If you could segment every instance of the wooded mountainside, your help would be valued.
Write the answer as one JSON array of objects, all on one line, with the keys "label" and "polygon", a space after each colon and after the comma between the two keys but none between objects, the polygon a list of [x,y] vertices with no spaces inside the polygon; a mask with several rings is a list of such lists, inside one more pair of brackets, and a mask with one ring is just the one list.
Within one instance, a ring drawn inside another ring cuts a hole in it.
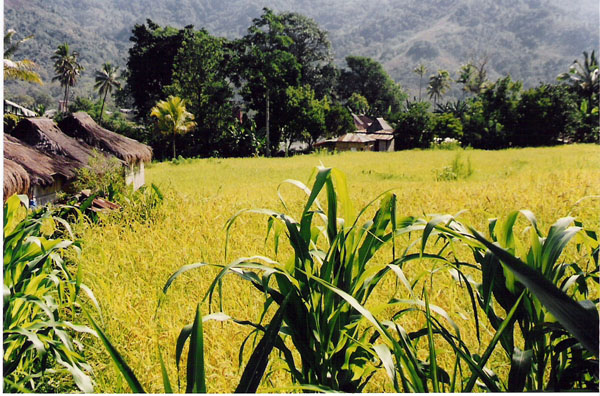
[{"label": "wooded mountainside", "polygon": [[93,73],[104,61],[124,66],[133,26],[150,18],[160,24],[181,27],[192,23],[196,28],[205,27],[211,34],[234,38],[243,36],[254,18],[259,16],[264,5],[277,11],[296,11],[313,18],[329,33],[337,63],[341,65],[346,55],[352,54],[370,57],[382,63],[388,73],[412,95],[417,95],[418,77],[412,71],[417,64],[423,63],[431,70],[445,68],[455,75],[460,66],[470,59],[487,55],[490,79],[509,74],[529,87],[541,81],[551,81],[582,53],[599,47],[597,30],[599,10],[596,0],[581,0],[570,2],[557,0],[373,0],[368,2],[357,0],[333,0],[325,3],[315,0],[233,0],[229,1],[201,0],[103,0],[5,0],[5,29],[15,29],[20,37],[36,35],[20,48],[19,56],[31,59],[39,64],[44,86],[13,82],[6,84],[6,97],[16,97],[26,94],[40,101],[60,98],[62,91],[58,83],[51,83],[53,72],[50,57],[59,44],[66,42],[81,54],[81,64],[87,68],[73,94],[92,95]]}]

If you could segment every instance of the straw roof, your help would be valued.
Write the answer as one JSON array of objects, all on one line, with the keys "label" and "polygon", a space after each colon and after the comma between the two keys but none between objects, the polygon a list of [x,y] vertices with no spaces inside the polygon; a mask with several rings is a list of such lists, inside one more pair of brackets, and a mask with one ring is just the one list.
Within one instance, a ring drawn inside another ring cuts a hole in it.
[{"label": "straw roof", "polygon": [[[8,161],[16,163],[20,167],[27,172],[30,185],[38,185],[45,186],[53,184],[56,178],[60,176],[67,180],[72,179],[75,175],[75,170],[79,167],[79,163],[75,160],[64,156],[54,156],[50,157],[41,151],[14,137],[4,134],[5,190],[7,183],[10,178],[15,179],[19,177],[18,173],[20,169],[11,166],[8,172],[10,177],[7,177],[7,170],[6,165]],[[15,183],[9,182],[13,187]]]},{"label": "straw roof", "polygon": [[76,161],[79,167],[88,165],[88,160],[93,151],[93,147],[83,142],[78,141],[66,135],[61,131],[53,120],[46,118],[32,118],[21,120],[10,134],[20,140],[41,151],[54,157],[61,156],[66,156]]},{"label": "straw roof", "polygon": [[9,159],[4,158],[4,168],[3,173],[4,177],[3,194],[4,201],[14,194],[27,194],[30,186],[30,180],[27,171],[17,163]]},{"label": "straw roof", "polygon": [[60,129],[66,134],[90,145],[96,147],[117,157],[128,163],[145,162],[149,162],[152,157],[152,149],[148,146],[141,143],[135,140],[113,132],[101,127],[85,112],[77,112],[63,119],[59,124]]}]

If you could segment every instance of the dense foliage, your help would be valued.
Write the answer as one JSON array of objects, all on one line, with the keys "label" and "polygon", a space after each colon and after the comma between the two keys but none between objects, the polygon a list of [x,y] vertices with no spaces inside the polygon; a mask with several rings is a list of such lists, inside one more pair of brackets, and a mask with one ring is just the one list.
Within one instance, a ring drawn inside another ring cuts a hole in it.
[{"label": "dense foliage", "polygon": [[[35,38],[24,45],[22,56],[39,64],[42,81],[49,82],[52,76],[51,53],[60,43],[67,42],[80,51],[83,65],[89,71],[82,75],[81,84],[73,90],[75,95],[86,95],[92,88],[95,69],[107,60],[124,68],[130,44],[128,40],[132,26],[149,18],[161,24],[181,28],[190,24],[205,28],[214,35],[232,38],[242,36],[254,17],[260,16],[262,7],[270,7],[279,12],[293,12],[307,15],[329,32],[335,53],[336,63],[341,64],[346,56],[354,54],[370,57],[383,64],[395,81],[402,81],[402,86],[417,94],[419,79],[411,70],[419,63],[424,63],[430,71],[439,68],[455,70],[474,54],[490,54],[489,73],[493,79],[508,73],[524,82],[528,88],[541,81],[548,82],[582,51],[598,47],[597,27],[598,13],[597,1],[579,0],[576,8],[561,0],[464,0],[456,1],[438,0],[425,2],[418,0],[335,0],[325,3],[313,0],[296,1],[286,0],[232,0],[225,2],[209,0],[189,0],[157,2],[153,0],[106,0],[102,2],[67,0],[5,0],[5,29],[13,28],[24,37],[34,34]],[[48,83],[41,87],[23,84],[10,84],[10,95],[34,97],[43,94],[52,96],[54,105],[63,90],[55,83]],[[453,94],[457,98],[461,91],[454,89]]]},{"label": "dense foliage", "polygon": [[[546,83],[524,90],[524,83],[507,75],[490,81],[492,61],[485,53],[473,55],[456,70],[456,79],[451,71],[439,69],[427,77],[428,68],[422,63],[411,71],[419,77],[419,100],[407,101],[408,95],[379,62],[366,56],[350,55],[345,58],[345,66],[339,67],[333,61],[333,52],[328,32],[307,16],[292,12],[278,13],[265,7],[260,16],[252,20],[244,36],[234,39],[215,36],[204,28],[162,26],[149,19],[143,24],[136,24],[131,32],[127,68],[120,77],[115,66],[105,60],[102,69],[96,71],[96,86],[101,102],[100,108],[86,96],[77,96],[69,108],[89,110],[102,125],[151,145],[158,160],[176,154],[168,146],[181,148],[180,154],[185,157],[210,156],[288,155],[295,150],[310,150],[317,141],[355,131],[350,112],[387,119],[396,130],[395,149],[425,148],[445,139],[452,139],[467,147],[494,149],[519,146],[540,146],[579,142],[595,142],[599,141],[598,110],[598,62],[594,51],[573,63],[567,72],[560,74],[556,83]],[[186,101],[186,109],[197,122],[182,134],[162,135],[150,116],[151,109],[171,95]],[[64,42],[53,54],[56,79],[62,83],[66,102],[84,70],[77,51]],[[110,117],[103,119],[105,104],[112,90],[119,88],[121,77],[125,83],[114,95],[114,104],[108,103]],[[115,105],[125,108],[125,114],[135,114],[136,125],[117,113]],[[43,111],[47,108],[47,98],[40,97],[35,107]],[[455,97],[458,87],[461,99],[448,101],[448,96]],[[423,88],[434,108],[423,99]]]}]

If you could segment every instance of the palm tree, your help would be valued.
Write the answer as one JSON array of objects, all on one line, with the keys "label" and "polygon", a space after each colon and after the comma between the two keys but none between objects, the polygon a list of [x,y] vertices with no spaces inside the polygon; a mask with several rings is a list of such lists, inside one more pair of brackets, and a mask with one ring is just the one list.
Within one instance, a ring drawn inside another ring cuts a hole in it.
[{"label": "palm tree", "polygon": [[172,135],[173,139],[173,158],[176,158],[176,152],[175,139],[178,134],[182,135],[188,132],[196,126],[193,114],[186,111],[185,105],[185,101],[178,97],[174,96],[169,96],[166,101],[159,101],[151,110],[151,116],[156,117],[158,122],[158,127],[164,135]]},{"label": "palm tree", "polygon": [[94,88],[98,90],[99,94],[103,97],[100,115],[100,121],[102,121],[104,107],[106,98],[108,93],[112,92],[113,88],[118,89],[121,85],[119,81],[117,81],[121,78],[117,76],[118,66],[114,67],[109,63],[104,63],[101,70],[96,71],[95,76],[95,83]]},{"label": "palm tree", "polygon": [[21,44],[33,38],[33,35],[27,37],[16,42],[13,42],[13,37],[17,32],[13,29],[9,29],[4,37],[4,56],[3,60],[4,74],[4,80],[15,79],[43,84],[39,74],[34,71],[37,66],[33,61],[26,59],[19,61],[12,60],[12,57]]},{"label": "palm tree", "polygon": [[587,98],[591,106],[594,93],[598,93],[599,87],[599,68],[597,59],[594,50],[589,57],[588,53],[584,51],[584,62],[582,63],[578,60],[574,61],[571,66],[569,72],[560,74],[557,79],[561,81],[567,81],[571,83],[583,97]]},{"label": "palm tree", "polygon": [[437,74],[430,76],[429,83],[427,88],[429,95],[430,99],[434,99],[434,105],[443,96],[450,87],[450,82],[451,80],[448,71],[444,70],[438,70]]},{"label": "palm tree", "polygon": [[420,78],[419,83],[419,101],[421,101],[421,97],[422,79],[423,77],[427,71],[427,69],[425,65],[423,64],[419,64],[414,70],[413,68],[413,72],[419,75]]},{"label": "palm tree", "polygon": [[54,60],[54,65],[55,75],[51,81],[59,81],[61,85],[65,87],[65,98],[64,96],[65,109],[68,109],[68,104],[69,88],[75,85],[79,76],[84,69],[84,67],[78,63],[79,52],[75,51],[70,52],[69,44],[65,43],[58,46],[58,47],[51,59]]}]

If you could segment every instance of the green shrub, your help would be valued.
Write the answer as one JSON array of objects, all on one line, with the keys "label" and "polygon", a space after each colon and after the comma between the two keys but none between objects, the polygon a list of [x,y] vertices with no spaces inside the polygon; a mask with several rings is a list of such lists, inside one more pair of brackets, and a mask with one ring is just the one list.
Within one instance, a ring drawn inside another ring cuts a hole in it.
[{"label": "green shrub", "polygon": [[462,151],[458,151],[455,156],[450,165],[445,167],[440,170],[435,170],[435,175],[434,177],[436,181],[449,181],[466,179],[472,175],[474,171],[469,157],[465,160],[462,159]]},{"label": "green shrub", "polygon": [[4,114],[4,119],[3,123],[4,129],[4,133],[10,133],[16,126],[20,120],[21,118],[18,116],[11,114]]},{"label": "green shrub", "polygon": [[125,191],[127,187],[125,181],[124,167],[118,158],[111,156],[107,156],[96,150],[94,150],[88,161],[88,166],[78,169],[76,175],[76,179],[73,186],[78,192],[88,188],[93,194],[95,193],[110,200],[112,200],[117,192],[121,192]]}]

